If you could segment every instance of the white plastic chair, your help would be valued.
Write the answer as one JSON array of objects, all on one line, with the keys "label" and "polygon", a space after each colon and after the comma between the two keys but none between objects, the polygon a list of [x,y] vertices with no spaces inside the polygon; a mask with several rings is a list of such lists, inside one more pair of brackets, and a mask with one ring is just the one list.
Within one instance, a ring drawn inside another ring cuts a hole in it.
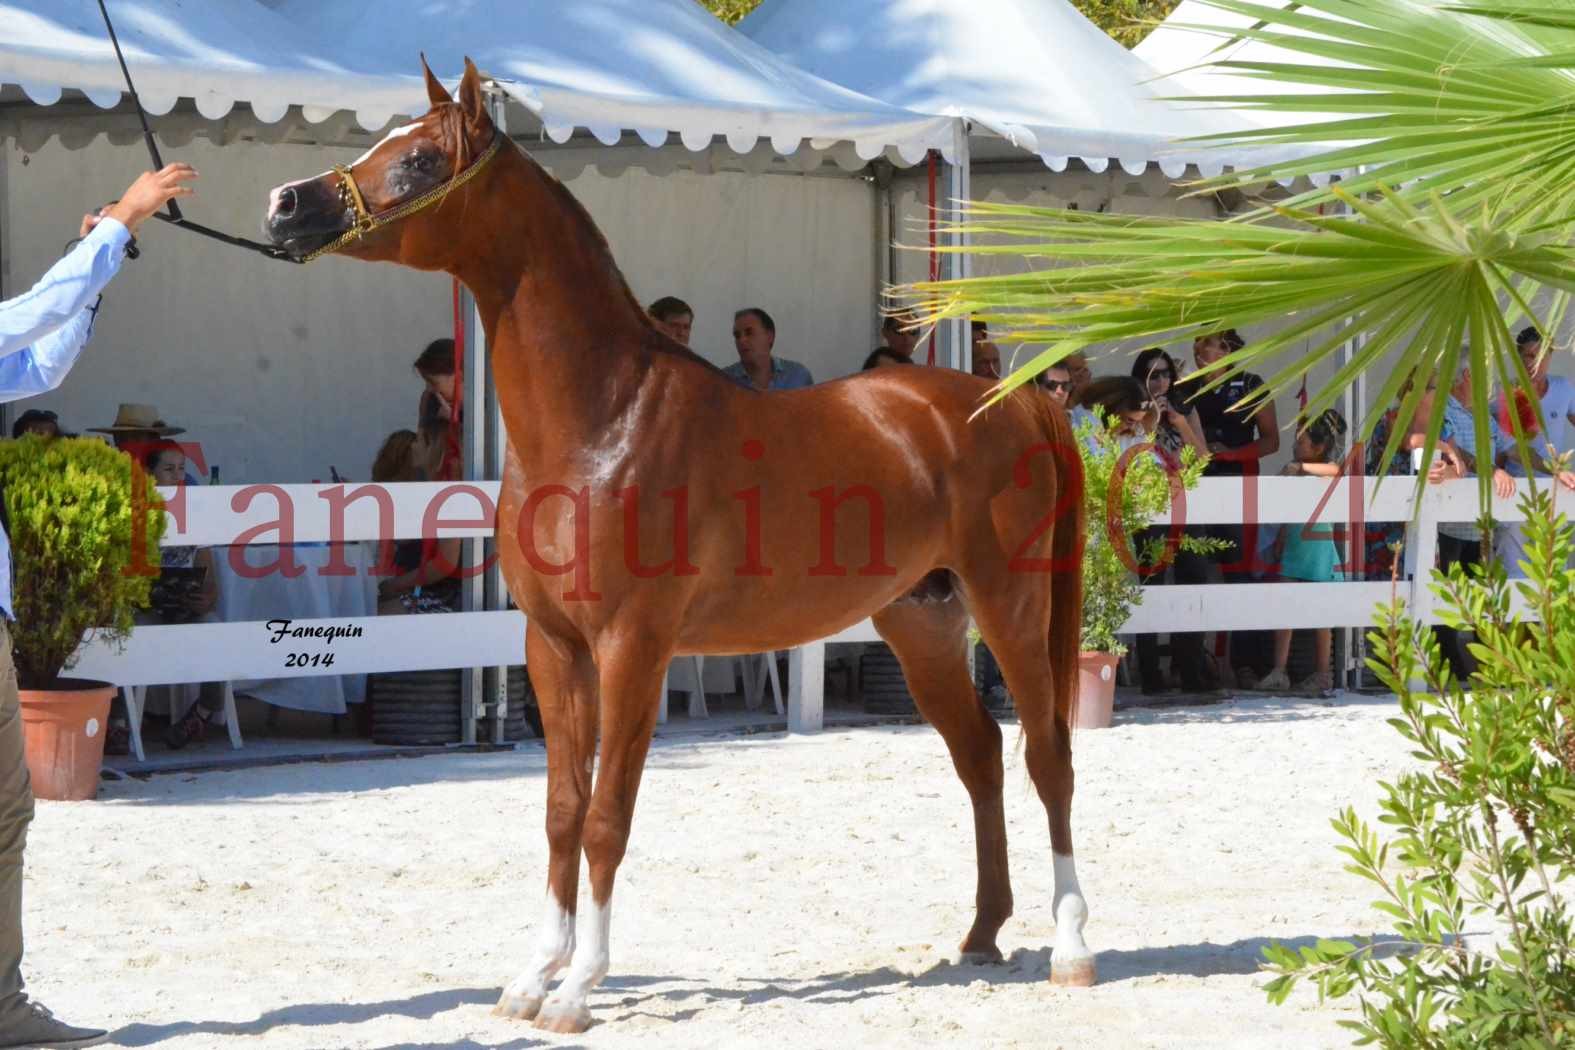
[{"label": "white plastic chair", "polygon": [[[121,686],[121,692],[126,704],[133,753],[138,761],[147,761],[142,740],[141,724],[145,709],[148,685]],[[237,715],[234,694],[231,683],[224,681],[222,710],[232,749],[242,749],[243,743]],[[175,710],[178,696],[183,696],[185,692],[172,686],[170,690],[171,716],[172,721],[186,712]]]},{"label": "white plastic chair", "polygon": [[[765,685],[768,679],[772,688],[775,710],[778,715],[785,715],[786,711],[776,661],[776,652],[769,652],[741,657],[741,662],[746,708],[757,711],[762,705]],[[756,659],[764,659],[765,675],[761,675],[755,664]]]},{"label": "white plastic chair", "polygon": [[[694,719],[708,718],[709,714],[705,699],[703,671],[704,667],[702,655],[695,654],[690,657],[692,661],[695,685],[687,690],[689,697],[689,718]],[[665,724],[668,719],[668,696],[671,666],[663,680],[659,702],[658,723]]]}]

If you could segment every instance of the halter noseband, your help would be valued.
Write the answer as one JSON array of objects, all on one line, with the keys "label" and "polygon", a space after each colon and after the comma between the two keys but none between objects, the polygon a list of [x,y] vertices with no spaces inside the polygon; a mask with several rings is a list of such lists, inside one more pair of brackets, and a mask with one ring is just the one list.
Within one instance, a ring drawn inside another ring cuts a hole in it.
[{"label": "halter noseband", "polygon": [[334,165],[331,171],[341,179],[339,191],[341,203],[354,212],[354,222],[348,230],[330,243],[302,257],[300,261],[305,263],[338,251],[377,229],[410,216],[438,202],[476,176],[498,152],[505,137],[500,133],[495,135],[490,145],[472,164],[457,176],[420,195],[380,213],[371,213],[349,166]]}]

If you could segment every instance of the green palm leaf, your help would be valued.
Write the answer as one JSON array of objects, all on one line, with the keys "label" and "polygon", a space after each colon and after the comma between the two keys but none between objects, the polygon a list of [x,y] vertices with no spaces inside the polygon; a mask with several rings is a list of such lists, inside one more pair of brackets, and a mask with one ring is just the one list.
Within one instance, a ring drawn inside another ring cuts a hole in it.
[{"label": "green palm leaf", "polygon": [[[1218,363],[1206,383],[1249,368],[1267,373],[1258,400],[1285,394],[1351,342],[1358,348],[1328,387],[1310,398],[1304,417],[1328,407],[1355,376],[1397,354],[1400,365],[1384,374],[1374,408],[1359,430],[1364,442],[1410,379],[1437,375],[1446,389],[1460,364],[1470,364],[1480,447],[1485,446],[1492,386],[1528,381],[1509,334],[1512,325],[1559,321],[1575,284],[1575,2],[1452,5],[1426,0],[1300,0],[1289,8],[1240,0],[1204,0],[1255,22],[1235,35],[1288,51],[1287,61],[1221,61],[1217,67],[1263,85],[1263,94],[1222,95],[1205,101],[1283,114],[1334,113],[1313,122],[1238,132],[1235,142],[1298,146],[1303,155],[1200,183],[1198,193],[1343,172],[1337,182],[1303,191],[1229,221],[1134,217],[1012,205],[970,203],[952,231],[982,242],[969,251],[1023,258],[1033,272],[912,285],[901,290],[931,320],[976,315],[1044,349],[1001,383],[1004,392],[1071,352],[1193,338],[1226,327],[1271,326],[1274,332]],[[1400,409],[1409,415],[1422,400],[1425,383],[1414,382]],[[1442,425],[1442,397],[1429,424],[1429,448]],[[1317,95],[1284,91],[1288,84],[1324,89]],[[1387,457],[1405,436],[1397,427]]]}]

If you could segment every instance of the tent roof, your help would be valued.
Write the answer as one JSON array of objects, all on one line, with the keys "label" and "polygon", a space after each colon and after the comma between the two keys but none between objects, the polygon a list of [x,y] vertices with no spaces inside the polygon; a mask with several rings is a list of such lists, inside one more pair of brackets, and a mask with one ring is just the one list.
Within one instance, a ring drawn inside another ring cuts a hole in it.
[{"label": "tent roof", "polygon": [[[1330,89],[1292,82],[1276,82],[1271,85],[1255,75],[1212,67],[1215,63],[1231,61],[1272,62],[1334,65],[1334,62],[1255,40],[1242,39],[1240,32],[1259,23],[1252,17],[1216,7],[1202,0],[1182,0],[1169,16],[1134,48],[1134,53],[1165,77],[1155,85],[1162,94],[1184,93],[1199,96],[1248,96],[1266,94],[1330,94]],[[1237,107],[1243,118],[1262,128],[1340,120],[1341,114],[1326,112],[1269,112],[1247,105]],[[1287,7],[1291,0],[1259,0],[1267,6]],[[1295,29],[1280,27],[1276,32],[1295,33]]]},{"label": "tent roof", "polygon": [[[162,115],[174,108],[179,98],[191,98],[204,118],[221,119],[239,102],[248,103],[260,121],[279,121],[291,106],[301,106],[309,120],[320,121],[339,109],[353,109],[365,128],[382,127],[413,98],[420,99],[420,80],[410,76],[391,78],[360,75],[332,58],[314,53],[285,21],[253,0],[110,0],[108,7],[143,104],[150,114]],[[80,91],[100,107],[109,108],[121,101],[124,82],[95,0],[0,0],[0,85],[17,84],[35,104],[54,105],[67,89]]]},{"label": "tent roof", "polygon": [[1241,166],[1264,160],[1264,151],[1176,143],[1177,139],[1233,131],[1245,126],[1240,118],[1225,110],[1212,111],[1161,101],[1173,88],[1147,83],[1158,76],[1153,68],[1117,44],[1064,0],[767,0],[739,25],[742,32],[804,69],[863,93],[918,112],[965,118],[1040,156],[1053,170],[1062,170],[1071,156],[1100,172],[1113,157],[1134,175],[1152,160],[1174,176],[1189,162],[1212,174],[1224,165]]},{"label": "tent roof", "polygon": [[620,130],[632,130],[653,146],[675,131],[689,149],[702,149],[721,134],[736,152],[747,152],[764,138],[780,153],[792,153],[805,138],[820,144],[851,140],[866,160],[893,145],[912,163],[943,142],[949,130],[945,121],[904,111],[810,76],[737,33],[691,0],[474,0],[461,4],[437,5],[426,0],[266,0],[308,39],[337,41],[360,67],[392,75],[414,71],[423,50],[437,75],[449,82],[460,74],[465,55],[536,115],[553,141],[565,142],[578,126],[607,144],[617,141]]}]

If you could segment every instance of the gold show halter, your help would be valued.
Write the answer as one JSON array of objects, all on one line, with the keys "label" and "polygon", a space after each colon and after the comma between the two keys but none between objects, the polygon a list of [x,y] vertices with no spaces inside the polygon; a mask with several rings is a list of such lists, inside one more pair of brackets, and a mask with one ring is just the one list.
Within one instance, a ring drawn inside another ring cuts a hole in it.
[{"label": "gold show halter", "polygon": [[341,178],[340,197],[344,205],[354,211],[354,222],[348,230],[330,243],[302,257],[300,261],[305,263],[338,251],[377,229],[401,220],[443,200],[448,194],[474,178],[497,153],[506,139],[498,133],[486,150],[466,169],[457,176],[418,196],[375,215],[369,211],[349,166],[335,165],[331,170]]}]

